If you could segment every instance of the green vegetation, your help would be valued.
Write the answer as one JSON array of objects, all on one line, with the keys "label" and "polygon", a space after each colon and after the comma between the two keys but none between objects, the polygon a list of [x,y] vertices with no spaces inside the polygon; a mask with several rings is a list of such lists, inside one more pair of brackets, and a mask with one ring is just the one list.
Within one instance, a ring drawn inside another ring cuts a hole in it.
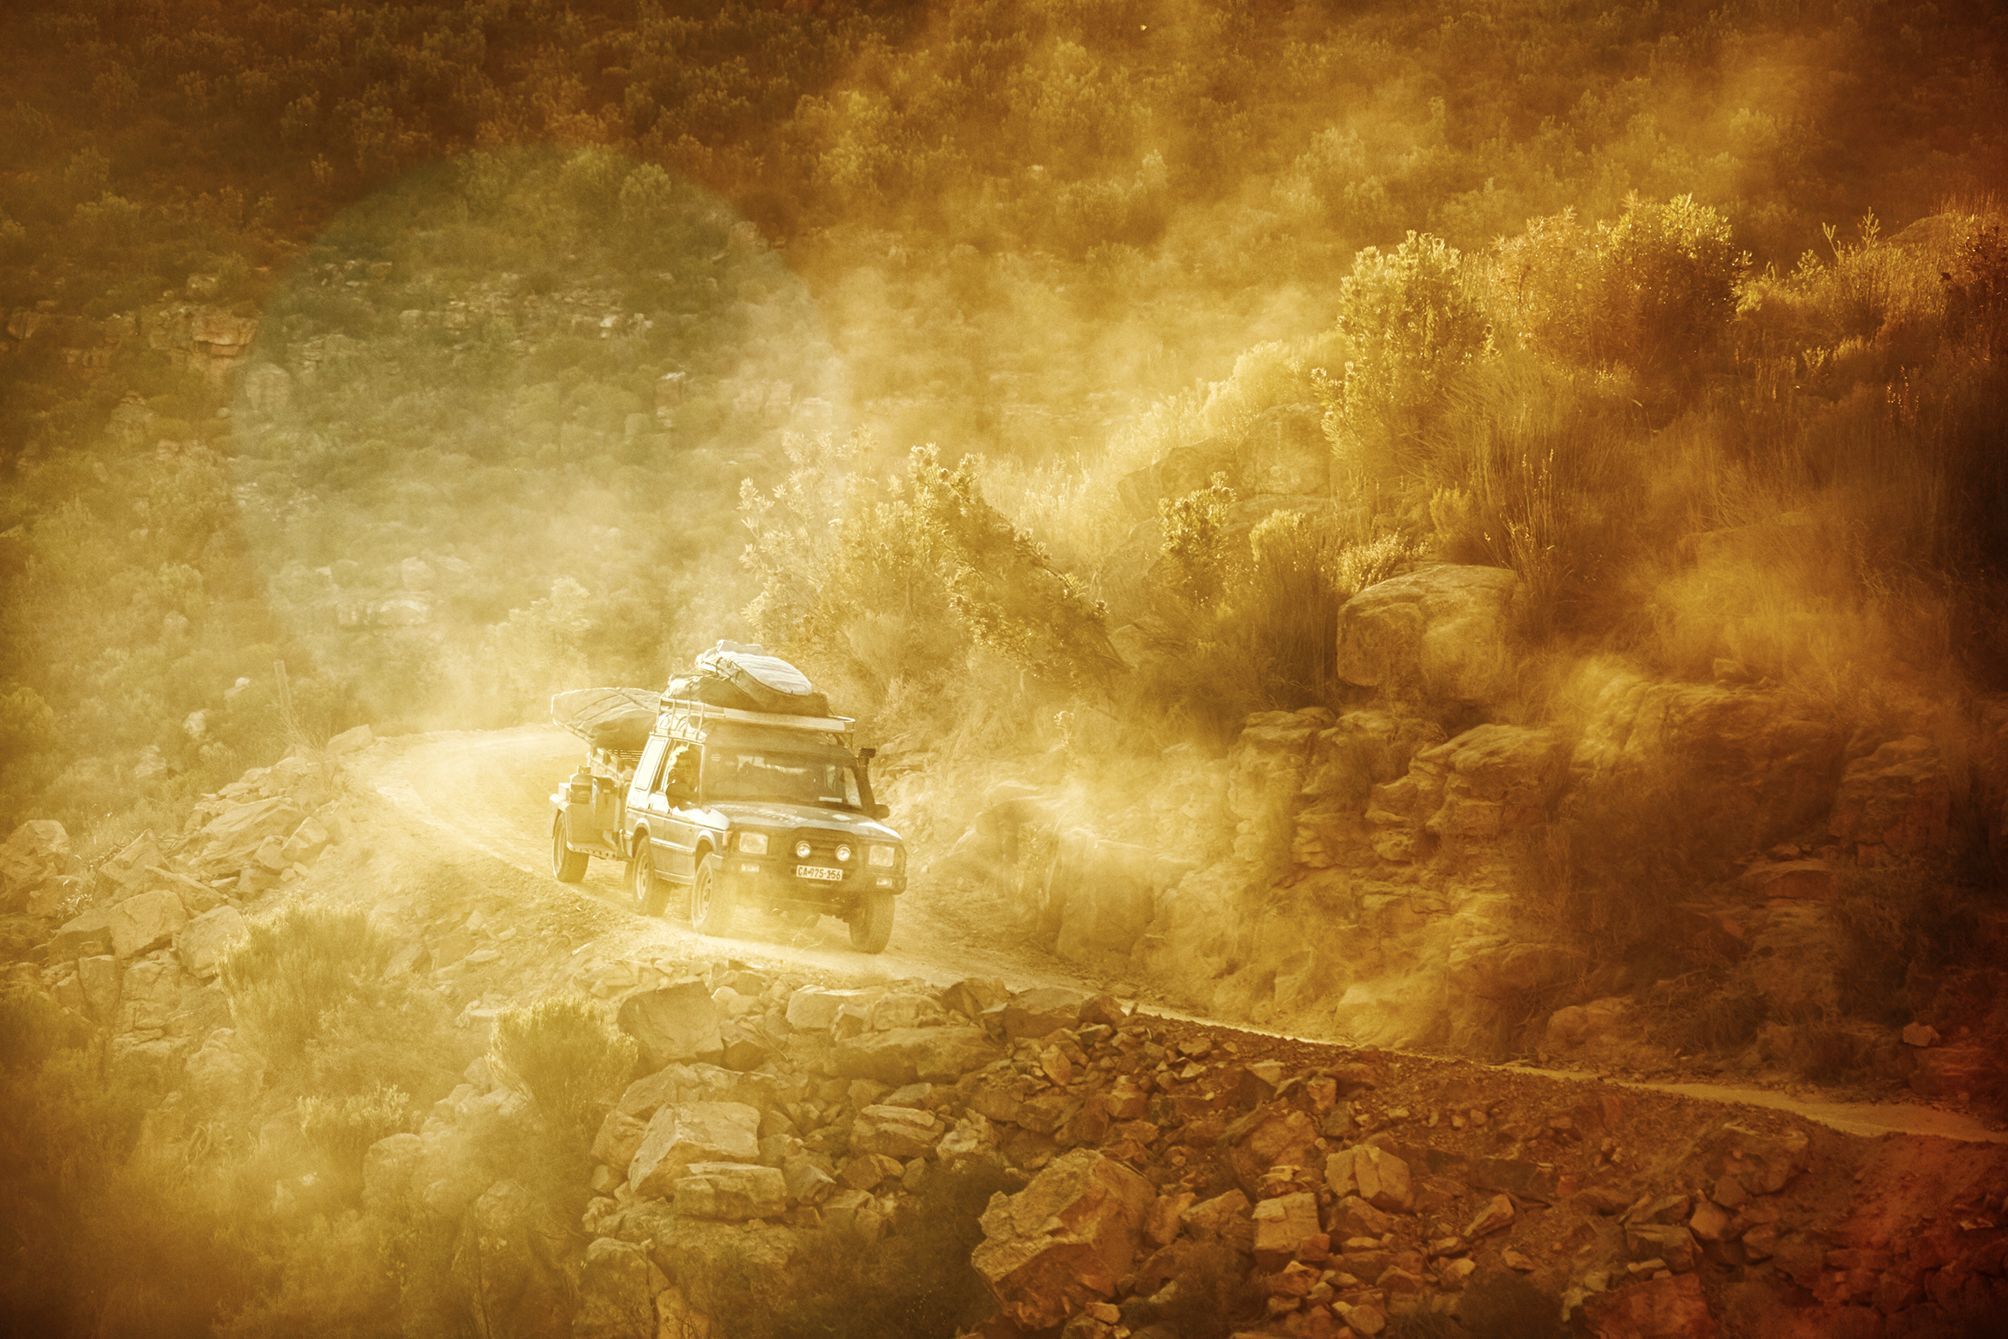
[{"label": "green vegetation", "polygon": [[637,1051],[633,1039],[615,1030],[600,1004],[580,997],[554,997],[501,1015],[495,1022],[490,1049],[491,1062],[520,1081],[536,1107],[557,1155],[568,1162],[582,1161],[607,1111],[634,1075]]}]

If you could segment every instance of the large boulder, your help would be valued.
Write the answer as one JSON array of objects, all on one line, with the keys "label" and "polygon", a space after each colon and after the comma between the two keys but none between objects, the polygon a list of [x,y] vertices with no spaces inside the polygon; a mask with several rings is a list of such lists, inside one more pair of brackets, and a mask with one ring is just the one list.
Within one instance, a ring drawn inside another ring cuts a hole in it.
[{"label": "large boulder", "polygon": [[1938,748],[1928,739],[1914,736],[1887,742],[1872,753],[1849,763],[1842,774],[1829,824],[1829,834],[1865,863],[1940,853],[1947,848],[1952,808],[1952,780]]},{"label": "large boulder", "polygon": [[1379,688],[1391,696],[1487,706],[1510,695],[1515,685],[1515,622],[1524,584],[1512,569],[1435,563],[1377,583],[1355,594],[1338,611],[1337,672],[1342,679],[1359,686]]},{"label": "large boulder", "polygon": [[1016,1195],[996,1195],[980,1219],[984,1234],[970,1261],[996,1298],[1005,1317],[1023,1329],[1040,1330],[1059,1325],[1089,1303],[1110,1298],[1134,1265],[1154,1192],[1145,1178],[1093,1150],[1079,1149],[1055,1159]]},{"label": "large boulder", "polygon": [[660,988],[635,992],[622,1000],[616,1020],[621,1030],[635,1039],[645,1064],[652,1069],[684,1061],[721,1055],[724,1048],[718,1008],[705,984],[695,977]]},{"label": "large boulder", "polygon": [[664,1106],[650,1120],[628,1169],[628,1184],[636,1194],[666,1197],[674,1193],[677,1182],[695,1162],[751,1163],[759,1159],[759,1110],[743,1103],[698,1101]]},{"label": "large boulder", "polygon": [[946,1131],[942,1121],[933,1113],[913,1108],[885,1105],[871,1105],[862,1109],[852,1127],[850,1145],[854,1153],[887,1155],[902,1161],[931,1154]]},{"label": "large boulder", "polygon": [[1439,851],[1455,857],[1501,854],[1510,841],[1538,830],[1546,821],[1567,779],[1568,744],[1552,729],[1486,723],[1414,755],[1406,776],[1374,788],[1366,817],[1375,829],[1374,846],[1384,859],[1402,861]]},{"label": "large boulder", "polygon": [[176,892],[164,889],[133,895],[111,907],[106,915],[112,951],[119,959],[129,959],[169,943],[188,921],[187,911]]}]

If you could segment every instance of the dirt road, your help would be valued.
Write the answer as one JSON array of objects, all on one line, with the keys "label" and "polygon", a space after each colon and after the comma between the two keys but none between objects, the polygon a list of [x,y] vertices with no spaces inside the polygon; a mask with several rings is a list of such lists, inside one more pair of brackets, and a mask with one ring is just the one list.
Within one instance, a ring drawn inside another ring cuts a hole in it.
[{"label": "dirt road", "polygon": [[[554,726],[524,728],[418,736],[380,742],[360,764],[361,774],[397,814],[459,850],[475,852],[612,912],[629,908],[623,870],[611,862],[594,860],[583,883],[568,888],[549,877],[549,791],[577,763],[577,739]],[[917,979],[940,986],[971,976],[998,977],[1015,989],[1054,984],[1092,995],[1110,987],[1046,953],[1005,940],[916,888],[902,899],[891,948],[875,958],[849,949],[845,927],[832,919],[806,930],[775,924],[754,924],[747,935],[722,944],[672,920],[596,916],[597,933],[652,956],[702,961],[728,954],[751,965],[794,968],[846,985]],[[1583,1082],[1609,1082],[1711,1102],[1786,1111],[1854,1136],[1919,1135],[1969,1142],[2008,1143],[2008,1131],[1991,1129],[1964,1113],[1908,1103],[1849,1102],[1763,1088],[1699,1082],[1642,1082],[1514,1064],[1495,1068]],[[1138,1001],[1157,1012],[1268,1036],[1289,1036],[1233,1019],[1209,1018],[1144,996]],[[1292,1038],[1312,1042],[1345,1042],[1334,1036]]]}]

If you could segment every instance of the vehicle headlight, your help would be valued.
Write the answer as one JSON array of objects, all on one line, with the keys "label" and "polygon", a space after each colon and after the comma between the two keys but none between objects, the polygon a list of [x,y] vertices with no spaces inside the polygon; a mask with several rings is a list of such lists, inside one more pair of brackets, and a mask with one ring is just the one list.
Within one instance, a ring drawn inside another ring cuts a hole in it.
[{"label": "vehicle headlight", "polygon": [[841,862],[848,862],[851,858],[853,853],[851,847],[847,844],[839,844],[835,850],[835,856]]},{"label": "vehicle headlight", "polygon": [[793,849],[795,856],[799,859],[805,859],[809,857],[812,849],[810,843],[806,840],[798,840]]},{"label": "vehicle headlight", "polygon": [[868,848],[867,860],[870,866],[881,868],[891,868],[896,864],[897,848],[890,845],[873,845]]},{"label": "vehicle headlight", "polygon": [[740,832],[737,841],[738,849],[747,854],[758,856],[767,854],[769,847],[769,836],[764,832]]}]

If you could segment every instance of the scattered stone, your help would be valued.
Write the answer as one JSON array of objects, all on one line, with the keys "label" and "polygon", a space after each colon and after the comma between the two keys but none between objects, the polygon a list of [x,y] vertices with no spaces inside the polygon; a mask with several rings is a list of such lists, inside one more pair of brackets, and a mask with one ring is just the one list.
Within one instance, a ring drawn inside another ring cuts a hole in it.
[{"label": "scattered stone", "polygon": [[1928,1024],[1913,1022],[1904,1026],[1900,1035],[1901,1042],[1906,1046],[1919,1049],[1927,1048],[1937,1044],[1940,1038],[1936,1029]]},{"label": "scattered stone", "polygon": [[948,1026],[899,1029],[862,1035],[839,1042],[830,1057],[839,1077],[866,1078],[889,1084],[903,1084],[918,1081],[951,1082],[995,1059],[998,1051],[980,1029],[974,1027]]},{"label": "scattered stone", "polygon": [[1497,1194],[1485,1204],[1466,1226],[1462,1234],[1468,1240],[1474,1241],[1491,1233],[1505,1229],[1511,1225],[1516,1215],[1512,1200],[1506,1194]]},{"label": "scattered stone", "polygon": [[1331,1155],[1326,1161],[1326,1181],[1333,1193],[1342,1197],[1355,1194],[1378,1209],[1404,1211],[1414,1207],[1410,1167],[1403,1159],[1373,1145],[1359,1145]]},{"label": "scattered stone", "polygon": [[1014,996],[1003,1005],[1002,1020],[1004,1035],[1009,1039],[1038,1038],[1078,1023],[1083,1000],[1077,993],[1055,987],[1039,987]]}]

